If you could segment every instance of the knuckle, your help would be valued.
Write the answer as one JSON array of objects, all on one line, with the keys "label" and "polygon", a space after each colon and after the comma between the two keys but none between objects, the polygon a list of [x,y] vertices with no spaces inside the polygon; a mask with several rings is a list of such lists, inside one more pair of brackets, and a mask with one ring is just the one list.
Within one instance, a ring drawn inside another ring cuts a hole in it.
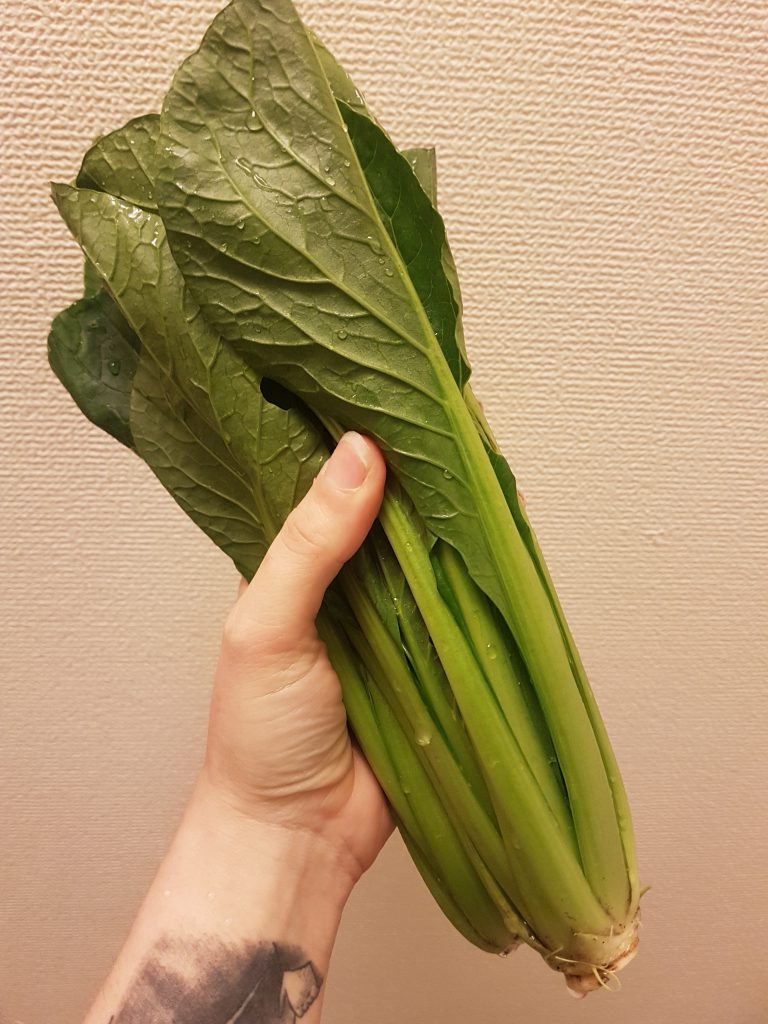
[{"label": "knuckle", "polygon": [[228,614],[224,624],[222,644],[229,656],[235,659],[239,659],[251,654],[258,643],[257,633],[248,617],[243,612],[242,606],[235,604]]},{"label": "knuckle", "polygon": [[324,538],[318,516],[311,516],[306,510],[297,509],[288,516],[281,532],[281,541],[285,548],[293,555],[303,558],[312,558],[320,555],[324,549]]}]

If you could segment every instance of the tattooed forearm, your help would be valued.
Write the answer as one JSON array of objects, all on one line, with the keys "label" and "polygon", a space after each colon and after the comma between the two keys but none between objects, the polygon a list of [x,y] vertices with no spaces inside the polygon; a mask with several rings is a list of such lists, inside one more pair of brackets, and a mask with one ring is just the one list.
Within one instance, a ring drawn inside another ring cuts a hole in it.
[{"label": "tattooed forearm", "polygon": [[318,995],[322,982],[319,972],[298,947],[280,943],[265,943],[228,946],[215,939],[191,941],[167,937],[156,944],[131,985],[118,1012],[110,1019],[109,1024],[206,1024],[293,1024],[304,1016]]}]

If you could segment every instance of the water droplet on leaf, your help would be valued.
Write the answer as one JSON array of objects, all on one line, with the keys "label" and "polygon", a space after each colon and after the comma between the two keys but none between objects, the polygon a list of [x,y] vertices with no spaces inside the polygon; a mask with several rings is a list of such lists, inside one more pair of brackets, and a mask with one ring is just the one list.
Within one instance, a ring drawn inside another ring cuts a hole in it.
[{"label": "water droplet on leaf", "polygon": [[337,331],[337,335],[340,340],[344,340],[347,336],[347,331],[343,329],[341,329]]},{"label": "water droplet on leaf", "polygon": [[108,364],[108,368],[111,374],[115,376],[119,375],[121,368],[121,364],[119,360],[111,360]]}]

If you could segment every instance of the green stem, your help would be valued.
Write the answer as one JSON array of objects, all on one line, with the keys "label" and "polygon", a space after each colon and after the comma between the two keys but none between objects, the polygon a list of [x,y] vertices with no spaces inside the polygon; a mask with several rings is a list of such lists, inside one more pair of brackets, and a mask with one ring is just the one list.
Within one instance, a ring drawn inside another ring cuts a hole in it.
[{"label": "green stem", "polygon": [[352,574],[341,577],[342,587],[359,623],[361,632],[353,634],[352,639],[364,664],[377,666],[376,678],[382,681],[383,691],[405,729],[409,729],[414,744],[436,788],[445,795],[446,807],[457,830],[466,832],[469,840],[505,889],[512,884],[509,867],[501,837],[472,792],[452,756],[443,738],[419,697],[409,667],[403,662],[402,652],[382,623],[365,590]]},{"label": "green stem", "polygon": [[568,920],[577,920],[579,929],[596,933],[609,932],[612,922],[595,898],[576,857],[541,795],[541,791],[495,700],[488,700],[487,683],[462,632],[438,592],[429,556],[401,503],[389,493],[383,503],[379,518],[398,558],[450,682],[474,745],[483,752],[482,763],[502,832],[515,883],[513,887],[504,886],[515,906],[519,909],[538,938],[550,948],[566,947],[573,937]]},{"label": "green stem", "polygon": [[[541,946],[533,940],[529,929],[494,878],[466,830],[455,825],[445,808],[451,803],[441,795],[443,787],[434,785],[420,758],[421,750],[414,746],[409,721],[401,725],[402,707],[393,708],[385,698],[382,687],[369,677],[367,692],[376,717],[378,730],[376,744],[383,744],[396,771],[395,799],[393,805],[397,815],[405,808],[402,824],[407,826],[402,836],[440,906],[460,931],[482,948],[497,952],[507,951],[522,939],[541,951]],[[379,668],[375,655],[359,635],[351,644],[359,648],[368,665]],[[466,929],[467,925],[475,933],[486,937],[481,944]]]},{"label": "green stem", "polygon": [[[469,411],[461,404],[464,422],[456,426],[457,436],[467,435],[465,456],[487,542],[499,540],[498,582],[505,588],[508,600],[502,612],[523,654],[549,727],[570,798],[581,861],[575,857],[545,801],[523,755],[495,700],[489,701],[487,682],[467,642],[439,593],[423,538],[389,487],[378,517],[411,589],[447,675],[474,746],[482,751],[482,765],[504,839],[509,869],[495,876],[540,942],[551,949],[570,949],[575,931],[598,935],[611,933],[615,920],[623,920],[628,902],[626,866],[610,790],[600,752],[571,669],[549,600],[518,532]],[[326,428],[337,441],[343,431],[334,420],[322,417]]]},{"label": "green stem", "polygon": [[555,615],[575,680],[595,735],[612,795],[624,856],[630,891],[626,920],[633,920],[639,903],[640,893],[634,833],[628,799],[615,755],[578,651],[535,534],[528,519],[518,492],[515,479],[502,454],[486,420],[481,406],[470,387],[466,386],[463,393],[465,402],[488,454],[516,527],[527,549]]},{"label": "green stem", "polygon": [[455,550],[443,542],[437,541],[432,557],[438,559],[455,598],[478,661],[530,768],[550,809],[571,846],[573,855],[579,857],[570,809],[560,783],[553,769],[554,750],[534,692],[525,694],[530,685],[524,666],[499,627],[496,616],[485,595],[469,576],[461,558]]},{"label": "green stem", "polygon": [[[453,894],[465,892],[461,887],[455,887],[449,880],[446,885],[435,872],[432,864],[410,834],[398,823],[398,827],[408,852],[438,905],[448,919],[459,932],[475,946],[487,952],[502,954],[516,943],[517,939],[508,932],[502,919],[497,915],[497,924],[498,939],[488,939],[477,931],[474,923],[475,909],[468,915],[463,912],[453,898]],[[488,899],[487,893],[483,890],[483,901]],[[505,942],[499,942],[503,935]]]},{"label": "green stem", "polygon": [[[617,821],[614,802],[601,752],[571,666],[557,618],[533,562],[517,530],[469,410],[462,401],[448,401],[456,437],[461,439],[463,459],[487,550],[495,561],[497,581],[504,593],[504,606],[499,609],[509,626],[528,669],[550,731],[567,788],[584,872],[596,895],[612,918],[622,920],[630,898],[624,852]],[[450,374],[446,366],[443,376]]]},{"label": "green stem", "polygon": [[411,851],[418,850],[417,864],[445,914],[463,934],[482,949],[498,953],[512,941],[497,909],[478,879],[420,761],[411,749],[407,738],[379,689],[366,671],[360,671],[350,651],[350,643],[344,641],[331,623],[321,618],[317,625],[342,686],[344,702],[351,725],[390,803],[403,839]]},{"label": "green stem", "polygon": [[[376,685],[371,683],[369,690],[378,726],[399,783],[396,791],[404,795],[397,801],[401,810],[396,813],[405,827],[403,836],[412,855],[415,847],[419,852],[416,863],[446,915],[465,936],[469,927],[472,940],[482,948],[496,952],[506,949],[514,940],[471,862],[420,759],[413,749],[396,716]],[[400,812],[404,806],[408,809],[408,819],[403,819]]]},{"label": "green stem", "polygon": [[613,797],[614,804],[630,887],[630,897],[626,917],[628,921],[634,918],[640,899],[640,886],[637,865],[636,845],[629,802],[616,757],[580,656],[534,533],[523,510],[517,512],[527,528],[537,567],[544,585],[547,590],[560,625],[562,634],[571,662],[575,679],[596,737]]},{"label": "green stem", "polygon": [[[456,701],[423,621],[421,614],[395,557],[385,537],[374,537],[374,544],[380,565],[396,610],[398,626],[402,642],[412,666],[416,681],[432,715],[441,729],[454,758],[489,818],[495,822],[495,814],[478,761],[478,753],[472,745],[458,711]],[[369,576],[362,581],[369,586]]]}]

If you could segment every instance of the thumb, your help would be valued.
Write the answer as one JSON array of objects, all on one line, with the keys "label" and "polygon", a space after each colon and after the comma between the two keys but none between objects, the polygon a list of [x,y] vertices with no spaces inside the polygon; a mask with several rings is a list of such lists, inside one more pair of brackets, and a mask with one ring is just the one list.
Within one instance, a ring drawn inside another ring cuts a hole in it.
[{"label": "thumb", "polygon": [[326,590],[343,565],[360,547],[376,516],[382,500],[386,471],[384,460],[373,442],[354,431],[343,435],[332,455],[320,471],[308,493],[288,517],[264,558],[258,571],[238,602],[244,619],[256,624],[261,638],[275,637],[282,647],[294,647],[312,628]]}]

